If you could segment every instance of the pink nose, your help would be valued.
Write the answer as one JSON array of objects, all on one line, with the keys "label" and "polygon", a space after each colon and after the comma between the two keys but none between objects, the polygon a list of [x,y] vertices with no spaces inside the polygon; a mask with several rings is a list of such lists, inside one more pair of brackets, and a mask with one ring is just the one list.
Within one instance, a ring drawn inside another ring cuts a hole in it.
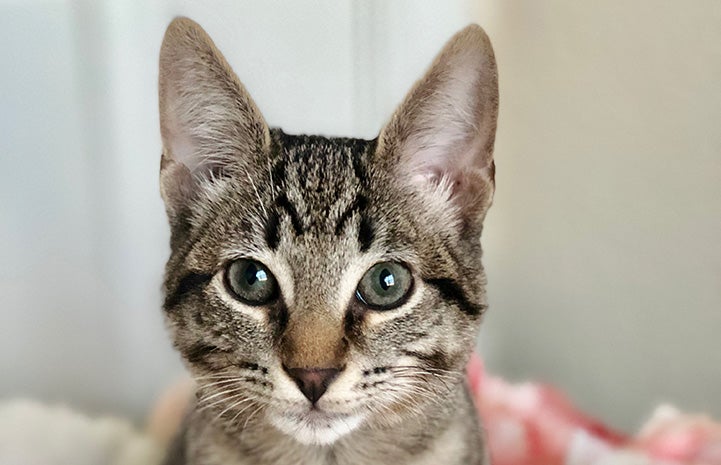
[{"label": "pink nose", "polygon": [[336,378],[340,371],[339,369],[331,368],[289,368],[285,367],[286,371],[296,383],[303,394],[307,398],[314,404],[317,402],[326,391],[331,382]]}]

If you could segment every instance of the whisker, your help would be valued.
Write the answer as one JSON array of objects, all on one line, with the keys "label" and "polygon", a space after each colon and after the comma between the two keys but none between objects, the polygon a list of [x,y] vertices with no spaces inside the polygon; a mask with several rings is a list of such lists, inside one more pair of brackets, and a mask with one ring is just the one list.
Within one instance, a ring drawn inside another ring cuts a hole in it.
[{"label": "whisker", "polygon": [[263,408],[263,407],[262,403],[253,413],[251,413],[244,423],[243,430],[245,430],[247,425],[251,418]]},{"label": "whisker", "polygon": [[220,412],[216,417],[216,419],[220,419],[224,414],[230,410],[239,406],[246,402],[250,402],[254,400],[255,399],[249,398],[244,398],[246,399],[241,399],[241,400],[232,404]]},{"label": "whisker", "polygon": [[210,388],[211,387],[218,386],[226,384],[229,384],[241,381],[240,379],[234,377],[234,378],[225,379],[218,381],[213,382],[204,384],[199,384],[198,386],[198,390],[206,390]]},{"label": "whisker", "polygon": [[254,405],[255,404],[251,403],[242,409],[237,413],[235,415],[230,421],[230,423],[235,423],[235,421],[242,413],[246,411]]},{"label": "whisker", "polygon": [[217,400],[207,405],[205,405],[198,409],[199,412],[210,409],[211,408],[216,405],[221,404],[224,402],[228,402],[234,399],[245,396],[245,392],[241,392],[231,396]]},{"label": "whisker", "polygon": [[199,401],[199,405],[202,403],[218,397],[221,396],[228,394],[239,392],[244,390],[244,386],[235,386],[233,388],[214,393],[214,394],[207,396],[203,396]]},{"label": "whisker", "polygon": [[238,376],[238,374],[236,373],[232,373],[228,372],[227,374],[217,374],[202,376],[194,377],[193,380],[196,381],[206,380],[213,379],[223,379],[234,378]]}]

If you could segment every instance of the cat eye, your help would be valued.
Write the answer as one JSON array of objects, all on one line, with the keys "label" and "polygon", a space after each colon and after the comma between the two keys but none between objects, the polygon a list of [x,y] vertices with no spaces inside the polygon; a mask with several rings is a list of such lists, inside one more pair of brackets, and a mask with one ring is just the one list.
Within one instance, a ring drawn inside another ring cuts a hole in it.
[{"label": "cat eye", "polygon": [[240,259],[231,263],[227,268],[225,278],[227,286],[237,299],[246,304],[256,306],[266,304],[274,300],[278,297],[278,285],[276,279],[266,266],[257,261],[246,259]]},{"label": "cat eye", "polygon": [[388,310],[399,306],[406,301],[412,287],[413,282],[410,270],[405,266],[399,263],[391,262],[381,262],[370,268],[361,279],[357,287],[356,294],[357,299],[367,306],[377,310]]}]

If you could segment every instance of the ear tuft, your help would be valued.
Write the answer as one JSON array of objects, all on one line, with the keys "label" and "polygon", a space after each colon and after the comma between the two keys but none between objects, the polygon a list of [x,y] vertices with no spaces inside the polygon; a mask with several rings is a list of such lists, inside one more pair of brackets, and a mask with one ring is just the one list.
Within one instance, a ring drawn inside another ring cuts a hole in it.
[{"label": "ear tuft", "polygon": [[197,183],[228,171],[248,166],[258,154],[267,151],[270,143],[269,129],[256,105],[211,39],[197,23],[187,18],[175,18],[167,28],[161,48],[159,74],[159,101],[161,134],[163,142],[163,159],[161,165],[161,190],[170,216],[187,205],[197,188]]},{"label": "ear tuft", "polygon": [[465,223],[481,222],[492,199],[495,169],[493,161],[493,152],[498,112],[498,82],[495,58],[489,39],[480,26],[470,25],[452,37],[439,54],[424,77],[416,83],[380,134],[377,156],[399,177],[407,180],[423,189],[445,184],[451,190],[450,196]]}]

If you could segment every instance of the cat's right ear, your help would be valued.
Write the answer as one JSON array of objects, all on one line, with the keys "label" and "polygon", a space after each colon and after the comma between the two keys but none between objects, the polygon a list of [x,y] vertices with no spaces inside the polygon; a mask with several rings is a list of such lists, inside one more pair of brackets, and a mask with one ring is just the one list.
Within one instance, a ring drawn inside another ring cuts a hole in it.
[{"label": "cat's right ear", "polygon": [[267,152],[270,144],[269,129],[261,113],[223,56],[205,31],[195,22],[187,18],[175,18],[167,28],[160,51],[159,80],[159,98],[160,124],[163,147],[160,175],[161,192],[171,221],[188,208],[202,183],[229,172],[247,169],[258,154]]},{"label": "cat's right ear", "polygon": [[402,182],[407,182],[422,192],[447,201],[448,209],[463,226],[477,232],[492,201],[495,186],[493,152],[498,111],[498,83],[497,68],[491,43],[484,31],[478,25],[470,25],[453,36],[441,51],[428,71],[415,85],[381,132],[376,155],[385,170],[392,173]]}]

